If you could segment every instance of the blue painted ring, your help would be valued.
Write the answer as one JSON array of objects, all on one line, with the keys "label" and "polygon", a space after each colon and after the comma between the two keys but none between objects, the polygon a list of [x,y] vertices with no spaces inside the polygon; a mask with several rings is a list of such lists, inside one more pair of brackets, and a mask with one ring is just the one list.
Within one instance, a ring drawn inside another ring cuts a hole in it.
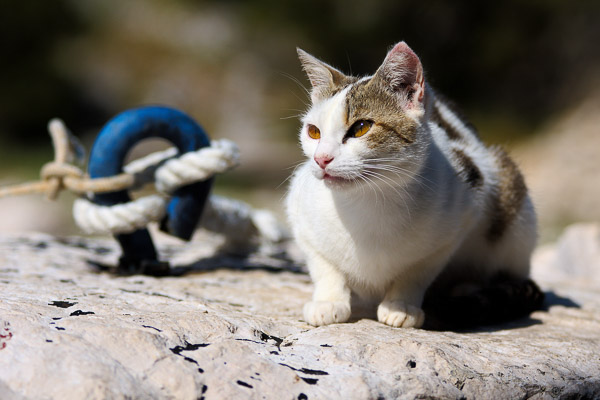
[{"label": "blue painted ring", "polygon": [[[193,151],[210,145],[210,140],[200,125],[183,112],[166,107],[156,106],[149,106],[124,111],[109,121],[98,134],[91,151],[88,169],[91,178],[111,177],[122,173],[124,162],[129,151],[141,140],[153,137],[163,138],[170,142],[182,153]],[[175,191],[167,209],[167,215],[161,223],[161,229],[172,235],[186,240],[190,239],[200,218],[214,179],[210,179],[185,186]],[[124,258],[135,260],[157,260],[157,255],[151,237],[146,229],[141,229],[130,234],[115,235],[122,247]],[[96,204],[108,206],[131,201],[127,190],[107,193],[95,194],[92,200]]]}]

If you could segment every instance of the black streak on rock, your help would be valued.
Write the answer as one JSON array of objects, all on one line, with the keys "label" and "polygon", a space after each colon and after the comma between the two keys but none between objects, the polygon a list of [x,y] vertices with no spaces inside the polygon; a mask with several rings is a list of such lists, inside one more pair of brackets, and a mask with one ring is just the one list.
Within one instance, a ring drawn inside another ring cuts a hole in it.
[{"label": "black streak on rock", "polygon": [[68,308],[73,306],[78,303],[76,302],[58,301],[53,301],[50,303],[47,304],[49,305],[61,308]]},{"label": "black streak on rock", "polygon": [[329,375],[328,372],[319,370],[315,370],[304,368],[302,368],[298,371],[300,372],[311,375]]},{"label": "black streak on rock", "polygon": [[146,325],[142,325],[142,327],[146,328],[153,329],[159,332],[161,332],[163,331],[159,329],[152,326]]},{"label": "black streak on rock", "polygon": [[180,302],[184,300],[178,299],[176,298],[168,295],[157,292],[153,292],[149,295],[160,297],[166,298]]},{"label": "black streak on rock", "polygon": [[111,249],[103,247],[95,247],[97,248],[92,248],[90,249],[96,253],[96,254],[101,255],[111,253],[112,251]]},{"label": "black streak on rock", "polygon": [[252,389],[253,387],[253,386],[247,383],[240,380],[239,379],[236,383],[241,386],[246,387]]},{"label": "black streak on rock", "polygon": [[308,400],[308,396],[306,394],[302,393],[300,393],[297,398],[299,400]]},{"label": "black streak on rock", "polygon": [[54,327],[58,330],[64,331],[66,329],[62,327]]},{"label": "black streak on rock", "polygon": [[[177,355],[182,357],[186,361],[198,365],[197,361],[189,357],[182,355],[181,352],[186,351],[193,351],[199,348],[206,347],[210,345],[206,343],[204,344],[191,344],[185,341],[185,346],[176,346],[170,349],[173,353]],[[203,373],[205,371],[201,368],[197,368],[199,373]]]},{"label": "black streak on rock", "polygon": [[92,315],[96,313],[89,311],[76,310],[69,315],[72,316],[77,316],[88,315]]},{"label": "black streak on rock", "polygon": [[237,341],[243,341],[259,344],[264,345],[264,343],[262,342],[257,341],[249,339],[239,338],[234,339]]},{"label": "black streak on rock", "polygon": [[267,340],[271,340],[275,341],[275,346],[281,351],[280,347],[284,340],[281,338],[275,336],[269,335],[263,332],[260,332],[260,339],[265,342],[269,341]]},{"label": "black streak on rock", "polygon": [[185,346],[175,346],[174,348],[170,348],[170,349],[173,353],[177,355],[181,355],[180,353],[183,351],[192,351],[196,350],[200,348],[206,347],[210,345],[209,343],[195,344],[191,344],[187,342],[185,342]]},{"label": "black streak on rock", "polygon": [[325,371],[309,369],[307,368],[302,368],[298,369],[286,364],[282,363],[279,364],[286,367],[287,367],[295,371],[301,372],[310,375],[329,375],[329,373]]},{"label": "black streak on rock", "polygon": [[313,385],[317,384],[318,380],[319,379],[309,378],[301,377],[302,380],[311,385]]},{"label": "black streak on rock", "polygon": [[191,363],[198,365],[198,362],[195,360],[189,357],[183,356],[184,360]]}]

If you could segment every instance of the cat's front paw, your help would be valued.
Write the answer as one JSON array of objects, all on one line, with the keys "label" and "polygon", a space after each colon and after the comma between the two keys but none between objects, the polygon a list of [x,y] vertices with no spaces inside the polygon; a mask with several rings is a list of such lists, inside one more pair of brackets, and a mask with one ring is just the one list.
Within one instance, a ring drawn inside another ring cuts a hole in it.
[{"label": "cat's front paw", "polygon": [[404,328],[413,327],[418,328],[422,326],[424,322],[425,316],[424,312],[420,308],[407,304],[402,301],[384,301],[379,305],[377,313],[379,321],[393,327],[406,327]]},{"label": "cat's front paw", "polygon": [[328,324],[345,322],[350,318],[351,312],[350,305],[344,302],[311,301],[305,304],[304,309],[304,317],[307,323],[314,326],[328,325]]}]

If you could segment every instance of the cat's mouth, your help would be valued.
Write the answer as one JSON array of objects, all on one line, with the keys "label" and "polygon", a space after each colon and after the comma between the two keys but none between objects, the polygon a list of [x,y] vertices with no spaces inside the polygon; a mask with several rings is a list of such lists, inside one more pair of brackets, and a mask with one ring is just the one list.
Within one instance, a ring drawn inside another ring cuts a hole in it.
[{"label": "cat's mouth", "polygon": [[352,179],[348,179],[343,177],[332,175],[326,172],[323,172],[323,174],[321,178],[325,183],[328,186],[334,187],[336,188],[349,185],[354,183],[355,181]]},{"label": "cat's mouth", "polygon": [[323,181],[327,187],[334,189],[340,189],[338,188],[348,187],[356,183],[356,179],[335,174],[330,171],[325,170],[318,168],[320,169],[314,169],[313,173],[316,178]]}]

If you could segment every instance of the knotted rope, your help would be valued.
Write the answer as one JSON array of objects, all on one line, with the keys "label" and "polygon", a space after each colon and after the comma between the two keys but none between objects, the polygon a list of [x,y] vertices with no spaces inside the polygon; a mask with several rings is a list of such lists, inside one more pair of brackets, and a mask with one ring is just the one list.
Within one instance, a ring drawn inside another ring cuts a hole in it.
[{"label": "knotted rope", "polygon": [[109,178],[91,179],[78,167],[69,163],[74,159],[77,145],[76,141],[68,131],[63,122],[58,119],[52,119],[47,126],[53,142],[55,156],[54,160],[45,164],[40,171],[41,181],[27,183],[0,188],[0,197],[22,195],[34,193],[45,193],[48,198],[52,200],[56,199],[60,191],[67,189],[77,194],[109,192],[127,189],[133,186],[134,178],[131,174],[122,174]]},{"label": "knotted rope", "polygon": [[[170,195],[178,188],[194,182],[208,179],[217,173],[225,172],[239,164],[239,151],[234,142],[225,139],[212,141],[210,146],[177,157],[177,150],[172,148],[146,156],[132,162],[123,168],[125,172],[112,177],[92,179],[79,168],[69,163],[75,156],[77,143],[60,119],[52,119],[47,127],[52,138],[55,154],[55,159],[41,168],[41,181],[0,188],[0,197],[44,192],[49,199],[56,199],[61,190],[67,190],[80,194],[110,192],[138,188],[153,181],[159,194],[145,196],[129,202],[110,206],[97,205],[83,197],[75,200],[72,212],[76,223],[84,232],[91,234],[116,234],[129,233],[163,219]],[[207,203],[202,225],[208,229],[222,233],[226,236],[228,242],[237,243],[247,242],[258,236],[270,242],[277,242],[287,237],[287,233],[270,212],[263,210],[255,210],[245,203],[212,195]]]}]

